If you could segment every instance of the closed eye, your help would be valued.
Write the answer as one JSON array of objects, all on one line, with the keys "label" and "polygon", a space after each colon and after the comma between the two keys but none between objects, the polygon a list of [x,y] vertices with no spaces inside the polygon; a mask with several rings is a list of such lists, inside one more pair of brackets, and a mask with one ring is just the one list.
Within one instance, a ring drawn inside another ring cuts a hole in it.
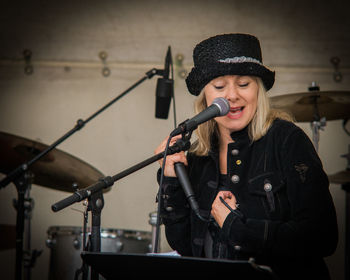
[{"label": "closed eye", "polygon": [[249,83],[245,83],[243,84],[239,84],[239,87],[243,87],[241,88],[246,87],[250,84]]}]

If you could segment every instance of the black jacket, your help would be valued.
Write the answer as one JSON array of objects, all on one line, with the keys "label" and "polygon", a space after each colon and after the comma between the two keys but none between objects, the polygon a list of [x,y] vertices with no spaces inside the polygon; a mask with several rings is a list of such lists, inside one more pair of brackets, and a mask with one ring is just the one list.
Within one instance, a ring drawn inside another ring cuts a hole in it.
[{"label": "black jacket", "polygon": [[[230,135],[235,142],[228,145],[227,166],[228,177],[232,179],[229,187],[239,203],[239,208],[245,216],[244,220],[237,218],[232,212],[228,215],[220,232],[220,239],[225,242],[230,252],[229,259],[233,256],[243,259],[254,257],[257,263],[270,266],[281,279],[303,278],[318,279],[329,279],[329,274],[322,257],[331,255],[335,251],[338,239],[337,223],[334,205],[329,190],[329,181],[323,169],[322,164],[310,140],[300,128],[289,122],[276,119],[267,134],[257,141],[251,143],[246,129]],[[162,188],[161,213],[169,245],[183,256],[203,257],[204,240],[208,229],[208,223],[199,219],[189,207],[177,178],[165,177]],[[217,143],[214,139],[211,151],[208,156],[196,156],[188,152],[188,174],[203,217],[209,218],[212,204],[219,189],[219,160]]]}]

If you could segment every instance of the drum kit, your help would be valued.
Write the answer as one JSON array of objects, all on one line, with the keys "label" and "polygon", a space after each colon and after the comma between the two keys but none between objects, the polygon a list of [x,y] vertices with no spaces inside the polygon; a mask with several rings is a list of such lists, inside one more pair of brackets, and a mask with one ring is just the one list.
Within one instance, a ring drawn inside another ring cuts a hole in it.
[{"label": "drum kit", "polygon": [[[327,120],[333,120],[344,119],[344,129],[346,122],[350,117],[350,91],[327,91],[311,90],[307,92],[271,97],[272,107],[290,112],[297,122],[310,122],[312,129],[315,148],[318,149],[319,132],[325,125]],[[65,192],[72,192],[88,187],[104,176],[100,171],[87,163],[54,147],[26,170],[26,179],[29,184],[34,184]],[[52,226],[47,231],[48,237],[46,244],[50,250],[50,260],[49,279],[55,279],[72,278],[78,274],[82,262],[80,255],[86,244],[83,227]],[[152,232],[114,229],[101,229],[101,251],[107,252],[150,253],[155,241],[154,234],[157,218],[156,213],[151,213],[149,223],[152,227]],[[10,174],[16,167],[48,149],[47,145],[31,140],[6,133],[0,132],[0,173]],[[15,236],[16,231],[14,226],[0,225],[0,241],[8,241],[0,243],[0,250],[15,248]],[[350,180],[350,164],[347,169],[329,176],[330,182],[349,186]],[[25,217],[30,221],[30,213],[33,207],[32,200],[29,196],[29,192],[27,188],[24,195],[25,205]],[[125,173],[119,177],[125,176],[138,169],[156,160],[152,159]],[[35,258],[39,256],[41,252],[33,251],[29,263],[30,268],[34,266]],[[350,162],[350,151],[346,157]],[[105,188],[102,192],[106,192],[111,188]],[[30,225],[27,233],[30,238]],[[26,250],[30,252],[31,248],[27,246]]]},{"label": "drum kit", "polygon": [[[316,150],[318,151],[319,137],[319,130],[323,130],[326,125],[326,121],[333,120],[343,120],[343,127],[347,134],[350,135],[345,126],[350,117],[350,91],[319,91],[317,86],[310,87],[311,90],[307,92],[297,93],[271,97],[271,103],[273,108],[280,109],[290,113],[297,122],[310,122],[312,130],[312,138]],[[347,169],[329,176],[330,182],[338,184],[343,184],[350,183],[350,149],[348,154],[342,156],[348,158],[348,165]]]},{"label": "drum kit", "polygon": [[[53,149],[29,168],[30,176],[30,184],[35,184],[52,189],[71,193],[78,189],[84,188],[92,184],[104,175],[98,170],[89,164],[59,149]],[[80,254],[84,248],[84,234],[83,227],[65,226],[50,226],[47,232],[48,236],[46,244],[50,251],[49,279],[73,279],[75,275],[79,274],[82,262]],[[0,133],[0,173],[7,174],[22,163],[27,161],[37,154],[46,149],[48,146],[39,142],[2,132]],[[117,229],[101,228],[101,252],[110,252],[149,253],[152,249],[152,232]],[[26,221],[26,235],[24,239],[26,243],[23,254],[23,262],[27,275],[31,269],[35,264],[36,258],[40,256],[41,251],[31,250],[30,245],[30,224],[31,212],[33,209],[33,200],[29,195],[29,189],[25,192],[24,214]],[[0,251],[10,249],[16,248],[16,226],[10,225],[0,225]],[[154,216],[151,212],[149,222],[154,232]],[[110,188],[102,190],[105,194]],[[16,208],[16,202],[14,199],[14,205]]]}]

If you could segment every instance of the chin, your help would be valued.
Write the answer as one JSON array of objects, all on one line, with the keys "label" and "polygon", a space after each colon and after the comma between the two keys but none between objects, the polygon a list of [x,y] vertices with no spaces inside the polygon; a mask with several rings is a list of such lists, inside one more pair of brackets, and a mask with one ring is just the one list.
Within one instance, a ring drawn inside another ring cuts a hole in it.
[{"label": "chin", "polygon": [[224,128],[230,132],[230,134],[234,132],[239,131],[245,128],[247,124],[245,123],[239,123],[232,125],[232,120],[231,123],[228,125],[222,125]]}]

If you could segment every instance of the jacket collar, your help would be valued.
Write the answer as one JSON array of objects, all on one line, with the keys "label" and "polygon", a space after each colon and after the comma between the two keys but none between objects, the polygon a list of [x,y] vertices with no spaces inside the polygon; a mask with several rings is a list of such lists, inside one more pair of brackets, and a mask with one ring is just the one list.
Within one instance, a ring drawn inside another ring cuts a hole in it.
[{"label": "jacket collar", "polygon": [[236,132],[231,133],[231,135],[230,135],[235,144],[240,146],[249,145],[251,142],[248,131],[248,124],[246,127],[239,131],[234,131]]},{"label": "jacket collar", "polygon": [[[235,143],[241,145],[249,144],[251,141],[249,137],[248,128],[248,124],[246,127],[239,131],[232,132],[230,136]],[[214,133],[211,138],[211,148],[208,154],[213,157],[218,157],[219,151],[219,141],[218,137],[216,133]]]}]

